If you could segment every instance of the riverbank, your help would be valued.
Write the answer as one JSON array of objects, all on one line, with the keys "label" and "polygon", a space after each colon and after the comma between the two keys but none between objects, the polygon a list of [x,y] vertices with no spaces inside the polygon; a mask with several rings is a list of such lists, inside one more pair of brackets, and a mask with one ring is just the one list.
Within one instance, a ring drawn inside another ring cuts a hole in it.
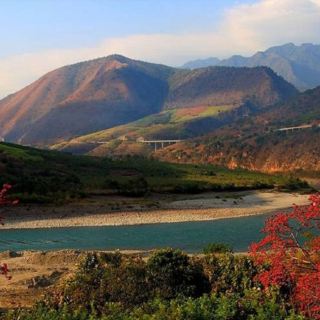
[{"label": "riverbank", "polygon": [[[100,203],[74,204],[58,207],[38,206],[34,206],[10,208],[5,208],[2,214],[5,218],[5,222],[4,229],[48,228],[63,227],[88,226],[112,226],[169,223],[179,222],[200,221],[208,221],[220,219],[250,216],[275,212],[289,208],[294,204],[301,205],[308,204],[308,195],[288,193],[253,191],[251,192],[223,193],[208,193],[196,195],[182,196],[173,197],[166,199],[151,199],[149,203],[154,204],[149,206],[141,205],[135,199],[135,205],[129,205],[118,206],[116,210]],[[125,203],[123,199],[117,199],[118,203]]]}]

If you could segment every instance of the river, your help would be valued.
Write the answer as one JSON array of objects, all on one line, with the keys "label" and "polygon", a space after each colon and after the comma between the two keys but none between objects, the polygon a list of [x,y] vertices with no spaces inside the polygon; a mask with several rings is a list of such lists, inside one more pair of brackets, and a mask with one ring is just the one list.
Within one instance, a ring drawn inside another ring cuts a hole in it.
[{"label": "river", "polygon": [[200,252],[205,245],[212,242],[222,242],[231,245],[235,252],[247,251],[250,244],[262,238],[261,230],[268,215],[253,216],[202,222],[193,222],[171,223],[127,226],[76,227],[41,229],[14,229],[2,230],[0,233],[0,251],[11,250],[15,251],[28,250],[88,249],[106,250],[148,250],[157,248],[168,247],[179,248],[187,252],[192,253]]}]

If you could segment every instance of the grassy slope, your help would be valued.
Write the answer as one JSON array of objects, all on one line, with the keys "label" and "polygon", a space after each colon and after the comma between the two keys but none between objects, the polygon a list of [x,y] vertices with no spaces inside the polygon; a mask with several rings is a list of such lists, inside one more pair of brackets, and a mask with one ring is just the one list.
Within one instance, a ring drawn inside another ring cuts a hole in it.
[{"label": "grassy slope", "polygon": [[182,165],[165,163],[154,160],[149,160],[133,157],[120,160],[114,160],[84,156],[75,156],[58,152],[41,150],[9,144],[0,143],[0,183],[10,183],[14,185],[14,193],[21,199],[27,201],[35,201],[52,202],[65,200],[92,193],[101,192],[105,193],[126,190],[135,185],[136,181],[143,180],[147,183],[148,189],[152,192],[196,192],[208,190],[225,190],[254,189],[263,187],[284,186],[288,185],[289,178],[279,175],[269,175],[240,169],[232,170],[210,165]]},{"label": "grassy slope", "polygon": [[[137,138],[142,137],[149,139],[184,139],[200,135],[209,131],[215,127],[217,119],[222,115],[236,107],[233,105],[227,105],[223,106],[200,106],[167,110],[157,114],[145,117],[137,121],[130,123],[76,138],[68,142],[57,145],[53,148],[81,153],[89,153],[93,155],[97,155],[132,154],[149,154],[153,149],[146,146],[142,146],[136,143]],[[108,142],[104,145],[99,145],[94,142]],[[128,141],[120,141],[124,135]]]}]

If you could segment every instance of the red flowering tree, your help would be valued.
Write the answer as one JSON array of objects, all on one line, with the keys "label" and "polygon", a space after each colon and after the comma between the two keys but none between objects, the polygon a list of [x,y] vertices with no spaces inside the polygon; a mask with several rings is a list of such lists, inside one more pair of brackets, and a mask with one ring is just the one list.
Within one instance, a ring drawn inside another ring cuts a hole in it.
[{"label": "red flowering tree", "polygon": [[252,245],[250,251],[256,263],[262,267],[261,271],[258,276],[258,279],[266,290],[273,286],[277,286],[286,291],[291,301],[297,309],[305,315],[314,319],[320,319],[320,194],[310,196],[311,205],[303,206],[294,206],[292,211],[284,213],[280,213],[268,219],[263,230],[266,235],[260,242]]},{"label": "red flowering tree", "polygon": [[[4,184],[1,190],[0,191],[0,206],[2,205],[17,204],[18,202],[18,200],[14,200],[14,201],[8,199],[7,196],[7,192],[13,187],[9,184]],[[8,274],[9,271],[6,263],[0,265],[0,274],[4,275],[7,279],[11,279],[11,278]],[[0,217],[0,222],[3,226],[3,217]]]}]

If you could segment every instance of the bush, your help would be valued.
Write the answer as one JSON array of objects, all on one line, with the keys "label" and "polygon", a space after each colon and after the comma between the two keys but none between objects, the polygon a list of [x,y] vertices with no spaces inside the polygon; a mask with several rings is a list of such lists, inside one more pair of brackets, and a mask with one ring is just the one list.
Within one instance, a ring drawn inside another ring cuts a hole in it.
[{"label": "bush", "polygon": [[205,257],[204,267],[207,275],[208,275],[212,291],[221,294],[230,293],[243,295],[245,291],[254,287],[255,283],[254,279],[257,273],[257,269],[251,259],[246,256],[235,256],[231,254],[224,254],[220,255],[209,255]]},{"label": "bush", "polygon": [[304,317],[295,313],[294,309],[277,288],[265,292],[256,286],[255,279],[257,271],[251,260],[246,256],[235,256],[231,254],[208,255],[204,258],[195,260],[177,250],[165,249],[154,253],[147,262],[140,258],[122,256],[118,253],[89,254],[86,259],[82,262],[78,273],[68,284],[59,299],[58,304],[42,303],[29,310],[19,310],[0,315],[0,319],[5,320],[115,320],[217,320],[304,320]]},{"label": "bush", "polygon": [[146,195],[149,191],[149,187],[148,183],[145,178],[141,177],[134,177],[124,181],[108,180],[105,183],[105,187],[113,190],[119,194],[122,195],[136,197],[140,197]]},{"label": "bush", "polygon": [[153,291],[155,296],[165,299],[171,299],[181,295],[189,297],[194,297],[199,296],[210,291],[209,283],[208,279],[205,275],[201,264],[196,262],[192,262],[188,256],[180,251],[171,249],[164,249],[158,251],[151,256],[148,261],[147,264],[149,279]]},{"label": "bush", "polygon": [[203,252],[205,254],[222,253],[228,253],[232,252],[232,250],[231,246],[223,243],[210,243],[204,247]]},{"label": "bush", "polygon": [[303,181],[297,178],[290,178],[288,182],[283,186],[283,189],[290,191],[295,191],[303,189],[310,189],[310,188],[309,184],[305,181]]}]

